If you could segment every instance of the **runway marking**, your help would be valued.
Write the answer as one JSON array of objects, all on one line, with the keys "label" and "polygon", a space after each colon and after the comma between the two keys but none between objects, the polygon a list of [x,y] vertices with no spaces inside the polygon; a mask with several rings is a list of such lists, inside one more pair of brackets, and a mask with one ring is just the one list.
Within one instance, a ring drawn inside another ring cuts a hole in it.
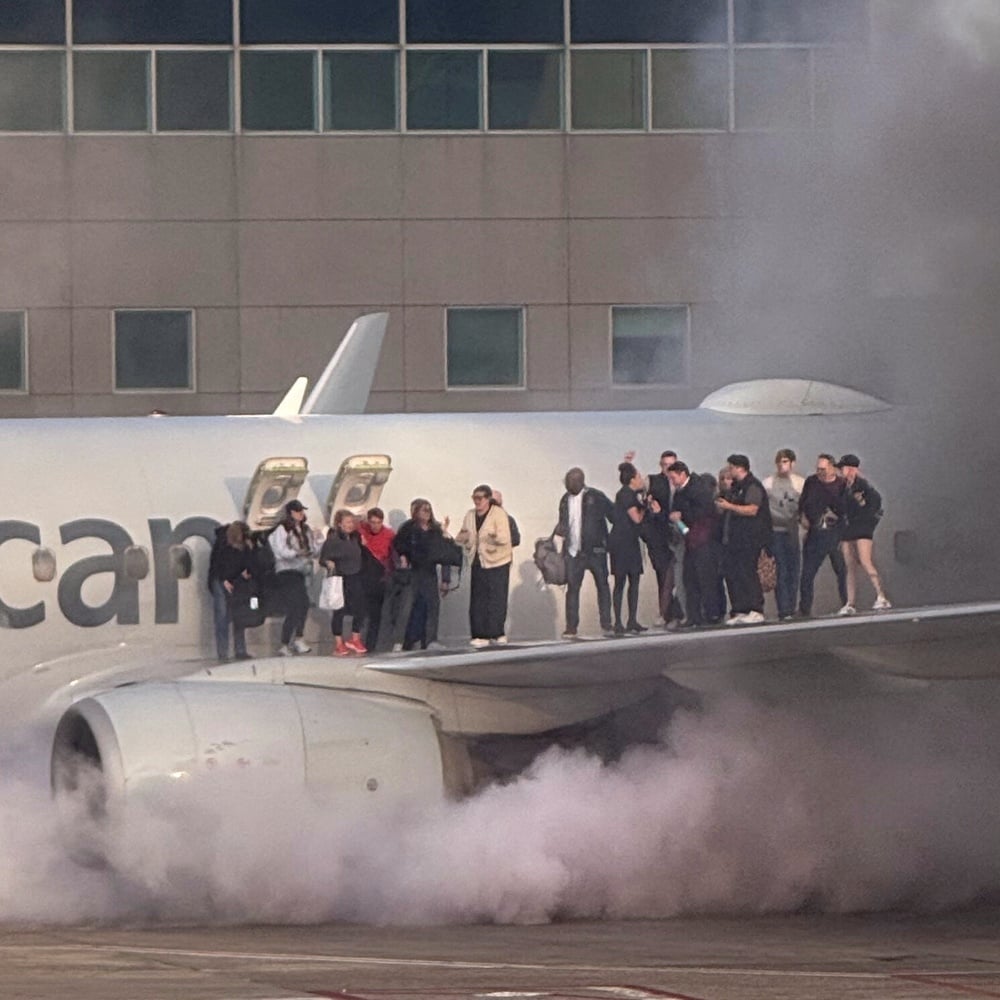
[{"label": "runway marking", "polygon": [[[992,989],[986,990],[976,987],[951,983],[938,979],[934,976],[922,974],[896,974],[892,978],[924,985],[940,987],[960,993],[983,997],[1000,998],[1000,993]],[[945,973],[945,975],[956,975],[951,973]],[[975,975],[973,972],[966,975]],[[987,975],[985,972],[978,975]]]}]

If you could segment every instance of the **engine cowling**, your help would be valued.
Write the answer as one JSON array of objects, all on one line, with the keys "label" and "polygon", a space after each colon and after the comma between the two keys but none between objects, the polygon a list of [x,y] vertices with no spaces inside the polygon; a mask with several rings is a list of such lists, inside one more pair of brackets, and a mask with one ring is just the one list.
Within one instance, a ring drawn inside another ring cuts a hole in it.
[{"label": "engine cowling", "polygon": [[[80,701],[64,713],[57,727],[51,759],[52,789],[73,840],[83,817],[99,826],[135,796],[205,774],[258,774],[288,787],[303,787],[319,800],[334,803],[338,815],[363,815],[412,802],[438,800],[446,793],[442,746],[429,707],[418,702],[378,694],[280,684],[188,680],[120,687]],[[86,838],[81,860],[96,861],[92,838]]]}]

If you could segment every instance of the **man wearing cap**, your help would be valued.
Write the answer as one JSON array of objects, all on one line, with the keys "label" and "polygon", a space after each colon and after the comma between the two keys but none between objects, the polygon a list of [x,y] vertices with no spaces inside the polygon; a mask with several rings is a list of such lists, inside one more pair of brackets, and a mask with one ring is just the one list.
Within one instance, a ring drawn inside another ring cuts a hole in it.
[{"label": "man wearing cap", "polygon": [[873,534],[882,515],[882,499],[878,491],[859,474],[860,460],[857,455],[849,453],[843,456],[837,464],[846,485],[846,525],[843,532],[840,547],[846,566],[846,601],[838,614],[851,616],[856,610],[856,589],[855,570],[859,563],[867,574],[876,592],[873,610],[889,610],[891,605],[884,592],[879,574],[873,560]]},{"label": "man wearing cap", "polygon": [[815,578],[824,561],[828,558],[836,576],[841,605],[847,604],[845,563],[839,547],[846,518],[846,483],[837,473],[834,457],[826,452],[817,457],[816,472],[806,478],[799,500],[799,521],[807,531],[803,546],[799,607],[801,615],[808,617],[812,614]]},{"label": "man wearing cap", "polygon": [[723,570],[732,612],[726,625],[747,625],[764,623],[764,598],[757,570],[760,552],[771,545],[772,530],[769,505],[763,485],[751,472],[748,456],[736,453],[729,456],[727,460],[733,479],[733,485],[727,497],[720,496],[716,500],[717,507],[723,517],[722,539],[723,549]]},{"label": "man wearing cap", "polygon": [[269,534],[268,542],[274,554],[276,579],[279,598],[285,611],[285,617],[281,631],[281,645],[278,652],[284,656],[310,652],[310,648],[302,638],[310,603],[305,581],[313,570],[313,558],[317,552],[322,539],[316,538],[306,522],[306,508],[297,498],[286,503],[284,520]]}]

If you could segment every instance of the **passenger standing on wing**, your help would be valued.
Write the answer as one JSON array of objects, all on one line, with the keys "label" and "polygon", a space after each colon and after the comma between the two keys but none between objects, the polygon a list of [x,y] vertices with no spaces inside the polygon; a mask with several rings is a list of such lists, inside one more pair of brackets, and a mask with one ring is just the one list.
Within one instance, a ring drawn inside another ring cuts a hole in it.
[{"label": "passenger standing on wing", "polygon": [[394,554],[392,546],[396,531],[385,525],[384,510],[374,507],[367,511],[365,520],[360,523],[359,529],[365,547],[378,567],[377,573],[374,565],[363,571],[367,599],[365,645],[369,650],[376,650],[383,606],[389,581],[394,568]]},{"label": "passenger standing on wing", "polygon": [[565,628],[563,638],[576,638],[579,625],[579,597],[585,575],[588,571],[592,574],[597,591],[600,626],[604,634],[611,634],[611,597],[608,579],[607,547],[608,543],[608,523],[613,517],[613,504],[605,494],[598,490],[586,486],[583,469],[573,467],[566,473],[564,481],[567,492],[560,499],[558,511],[559,518],[555,533],[563,538],[567,585],[565,601]]},{"label": "passenger standing on wing", "polygon": [[717,507],[723,515],[723,569],[732,612],[727,625],[759,624],[764,622],[764,599],[758,574],[758,561],[762,550],[771,544],[771,524],[769,507],[763,485],[751,472],[749,459],[744,455],[736,453],[727,458],[733,477],[733,483],[727,498],[720,495],[716,502]]},{"label": "passenger standing on wing", "polygon": [[805,481],[803,477],[793,471],[797,456],[791,448],[782,448],[775,454],[775,474],[766,478],[762,483],[768,495],[773,531],[772,553],[776,562],[777,577],[775,593],[779,620],[787,620],[794,615],[801,572],[801,555],[799,509],[799,500]]},{"label": "passenger standing on wing", "polygon": [[491,487],[482,483],[472,491],[473,508],[468,511],[456,539],[465,548],[471,567],[471,581],[469,610],[471,645],[476,647],[507,642],[505,622],[507,617],[510,568],[513,558],[510,519],[499,504],[494,501]]},{"label": "passenger standing on wing", "polygon": [[800,523],[807,531],[803,546],[799,609],[801,615],[808,617],[812,614],[815,578],[824,561],[828,558],[835,573],[841,605],[847,605],[846,574],[845,562],[839,546],[846,517],[846,482],[837,473],[832,454],[822,453],[817,457],[816,472],[806,478],[799,500]]},{"label": "passenger standing on wing", "polygon": [[683,535],[686,550],[683,565],[686,611],[685,625],[719,624],[724,612],[719,593],[719,553],[715,532],[717,517],[714,500],[714,478],[710,485],[704,477],[691,473],[685,462],[676,461],[669,466],[668,474],[673,490],[672,508],[669,515],[671,521]]},{"label": "passenger standing on wing", "polygon": [[[643,536],[657,580],[659,613],[663,626],[669,626],[671,622],[679,622],[683,617],[683,612],[674,592],[679,561],[675,549],[678,535],[668,519],[674,490],[668,475],[668,469],[678,460],[675,452],[668,450],[660,455],[660,472],[649,475],[647,481],[647,504],[650,510],[644,523]],[[655,501],[659,510],[652,508],[650,501]]]},{"label": "passenger standing on wing", "polygon": [[[614,635],[624,635],[626,631],[640,633],[648,630],[638,622],[639,580],[642,570],[642,556],[640,542],[640,527],[646,515],[645,499],[642,493],[643,481],[641,475],[631,462],[623,462],[618,467],[620,487],[614,502],[613,524],[608,540],[612,576],[616,577],[612,598],[615,618]],[[626,583],[628,584],[628,626],[622,624],[622,604]]]},{"label": "passenger standing on wing", "polygon": [[214,631],[218,658],[220,662],[227,662],[229,655],[229,631],[232,623],[234,651],[236,660],[248,659],[245,638],[245,628],[236,621],[231,613],[230,600],[237,588],[248,584],[253,574],[253,555],[249,528],[244,522],[237,521],[217,528],[215,541],[210,556],[208,581],[213,600]]},{"label": "passenger standing on wing", "polygon": [[[361,639],[361,631],[365,623],[367,602],[362,574],[362,537],[357,530],[353,513],[345,509],[339,509],[334,516],[334,522],[323,544],[318,560],[333,576],[341,576],[343,583],[343,607],[332,612],[331,627],[334,639],[333,655],[342,656],[367,653],[367,649]],[[346,642],[343,638],[344,617],[351,617],[352,635]]]},{"label": "passenger standing on wing", "polygon": [[856,591],[855,570],[859,563],[868,575],[876,592],[873,610],[888,610],[892,606],[884,592],[879,574],[873,560],[873,534],[882,515],[882,498],[878,491],[859,474],[860,460],[855,454],[845,454],[836,465],[841,469],[846,486],[846,526],[842,535],[841,550],[846,566],[846,585],[847,599],[839,614],[850,615],[855,613]]},{"label": "passenger standing on wing", "polygon": [[278,597],[285,612],[285,616],[281,630],[281,645],[278,651],[281,656],[306,653],[312,650],[301,637],[310,605],[306,581],[313,573],[313,560],[321,541],[306,523],[306,509],[297,498],[286,503],[284,520],[269,534],[268,541],[275,558],[275,568]]}]

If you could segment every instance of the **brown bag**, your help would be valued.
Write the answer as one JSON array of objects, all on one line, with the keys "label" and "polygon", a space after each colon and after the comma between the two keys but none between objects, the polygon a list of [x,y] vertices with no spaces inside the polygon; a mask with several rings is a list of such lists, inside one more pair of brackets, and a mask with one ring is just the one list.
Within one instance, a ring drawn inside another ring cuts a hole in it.
[{"label": "brown bag", "polygon": [[776,587],[777,579],[777,569],[775,557],[765,550],[761,550],[758,558],[757,573],[762,591],[766,593],[774,591]]}]

